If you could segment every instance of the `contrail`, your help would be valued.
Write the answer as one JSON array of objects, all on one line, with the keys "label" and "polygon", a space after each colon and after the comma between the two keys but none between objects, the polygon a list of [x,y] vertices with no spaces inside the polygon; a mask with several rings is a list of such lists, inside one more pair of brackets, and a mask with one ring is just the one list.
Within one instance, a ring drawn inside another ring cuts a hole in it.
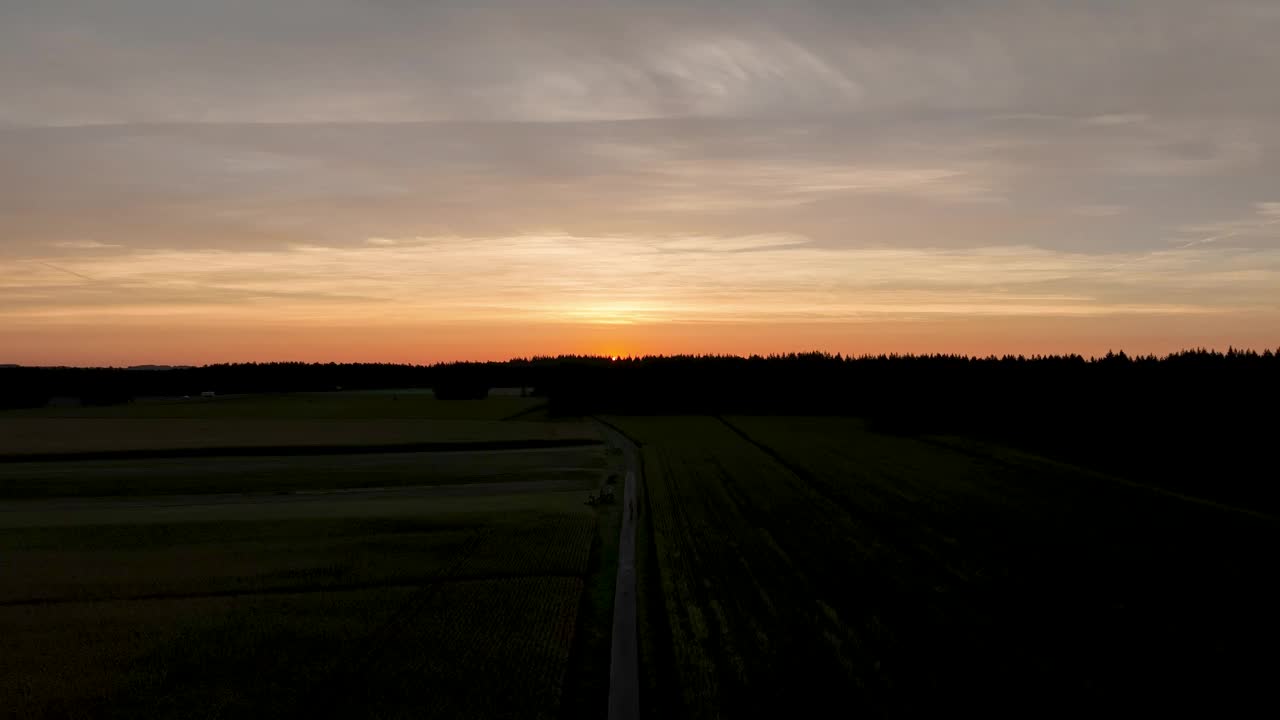
[{"label": "contrail", "polygon": [[1280,219],[1258,223],[1217,235],[1191,241],[1185,244],[1179,246],[1175,249],[1186,249],[1198,245],[1210,243],[1237,236],[1248,230],[1256,230],[1263,227],[1271,225],[1280,224]]},{"label": "contrail", "polygon": [[1226,233],[1194,240],[1178,246],[1174,249],[1185,249],[1203,244],[1207,244],[1239,235],[1241,231],[1232,231]]},{"label": "contrail", "polygon": [[43,261],[35,261],[36,263],[51,269],[71,275],[90,282],[96,282],[95,279],[77,272]]},{"label": "contrail", "polygon": [[[1208,244],[1240,235],[1248,231],[1257,230],[1266,226],[1280,224],[1280,219],[1277,219],[1254,224],[1216,235],[1197,239],[1170,248],[1170,250],[1179,250],[1188,249],[1199,245]],[[1149,251],[1137,257],[1103,268],[1106,272],[1148,260],[1153,257],[1159,252],[1169,252],[1165,251]]]}]

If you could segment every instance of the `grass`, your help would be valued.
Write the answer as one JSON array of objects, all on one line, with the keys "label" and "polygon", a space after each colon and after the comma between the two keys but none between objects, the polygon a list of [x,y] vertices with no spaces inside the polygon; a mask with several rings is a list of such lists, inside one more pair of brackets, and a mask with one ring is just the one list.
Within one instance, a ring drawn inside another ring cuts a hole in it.
[{"label": "grass", "polygon": [[[584,590],[578,614],[577,628],[564,699],[563,718],[598,718],[608,705],[614,598],[617,574],[619,536],[621,525],[621,503],[594,506],[596,521],[587,574],[584,579]],[[612,447],[609,453],[609,469],[619,487],[625,478],[626,468],[624,456]]]},{"label": "grass", "polygon": [[[423,393],[370,392],[261,395],[181,401],[156,401],[102,408],[56,407],[0,413],[0,497],[5,496],[4,483],[11,486],[8,496],[40,495],[41,482],[24,483],[24,477],[111,475],[113,467],[147,477],[165,473],[165,465],[69,465],[48,470],[28,465],[4,468],[13,463],[89,461],[249,457],[278,458],[264,465],[286,474],[295,464],[278,459],[287,456],[479,451],[567,447],[600,443],[598,435],[583,421],[499,420],[506,416],[537,417],[539,401],[521,397],[500,397],[475,401],[439,401]],[[374,466],[396,465],[396,461],[379,458],[363,464]],[[96,491],[87,487],[86,494],[117,494],[109,487]],[[198,463],[171,463],[170,468],[199,467]],[[320,460],[309,464],[325,468],[334,461]],[[84,484],[71,481],[64,484],[72,490]],[[355,487],[369,486],[357,481]]]},{"label": "grass", "polygon": [[490,512],[486,498],[468,498],[470,507],[462,512],[436,511],[422,503],[414,514],[398,516],[298,517],[254,521],[235,519],[0,529],[0,546],[5,552],[6,583],[0,590],[0,605],[165,597],[244,594],[341,587],[365,587],[436,582],[444,573],[453,578],[483,578],[534,575],[582,575],[586,570],[594,517],[576,506],[585,493],[569,493],[571,497],[530,499],[523,510],[506,514]]},{"label": "grass", "polygon": [[[396,717],[557,716],[597,520],[581,492],[464,496],[357,503],[333,501],[211,506],[199,514],[163,506],[70,509],[58,515],[61,525],[12,510],[0,514],[0,551],[6,580],[0,588],[0,707],[15,717],[174,717],[293,716]],[[271,508],[268,518],[252,509]]]},{"label": "grass", "polygon": [[468,443],[519,443],[525,441],[553,441],[596,440],[596,435],[583,423],[510,422],[473,420],[323,419],[179,418],[175,419],[137,418],[0,418],[0,459],[19,459],[24,455],[47,455],[85,453],[113,453],[205,448],[222,450],[216,454],[235,454],[226,449],[298,447],[317,451],[329,447],[387,446],[428,443],[464,446]]},{"label": "grass", "polygon": [[0,662],[0,694],[15,717],[496,717],[557,717],[582,580],[576,578],[534,577],[496,580],[459,581],[418,588],[403,587],[219,598],[87,603],[59,607],[55,613],[28,607],[0,608],[0,629],[6,633],[6,652]]},{"label": "grass", "polygon": [[179,717],[288,716],[315,691],[304,678],[331,673],[343,647],[377,631],[416,591],[412,588],[382,589],[282,595],[79,603],[52,608],[40,606],[0,607],[0,630],[6,636],[6,652],[0,655],[0,696],[9,718]]},{"label": "grass", "polygon": [[1280,637],[1273,614],[1279,596],[1267,577],[1278,535],[1275,522],[1161,494],[1024,454],[948,447],[945,443],[871,433],[857,420],[823,418],[620,418],[614,422],[643,444],[645,483],[640,569],[642,662],[649,692],[644,709],[650,717],[808,714],[828,707],[883,716],[974,710],[1000,714],[1055,712],[1100,706],[1149,712],[1194,708],[1223,712],[1263,700],[1267,673],[1257,662]]},{"label": "grass", "polygon": [[514,396],[495,396],[480,400],[438,400],[428,392],[417,390],[399,391],[354,391],[315,393],[281,393],[225,396],[213,398],[165,399],[142,399],[132,403],[102,407],[60,406],[0,411],[0,418],[175,419],[240,419],[263,420],[350,419],[368,420],[377,419],[499,420],[530,411],[545,403],[543,399]]},{"label": "grass", "polygon": [[355,677],[339,672],[340,685],[331,685],[327,696],[335,700],[320,706],[326,715],[383,717],[558,717],[582,585],[581,578],[542,577],[511,580],[451,583],[434,588],[401,626],[388,633]]},{"label": "grass", "polygon": [[584,487],[598,480],[604,461],[602,447],[580,447],[494,452],[452,452],[364,454],[334,456],[230,457],[91,460],[60,462],[0,462],[0,498],[39,498],[206,493],[291,492],[310,490],[504,482],[534,482],[555,483],[562,489],[575,482]]},{"label": "grass", "polygon": [[[611,602],[610,539],[616,544],[616,512],[583,503],[604,481],[608,455],[585,423],[539,421],[538,401],[511,397],[445,403],[419,393],[328,393],[141,403],[109,408],[51,408],[0,415],[0,638],[0,708],[12,717],[491,717],[585,716],[607,684],[609,606],[600,605],[606,579]],[[495,443],[518,447],[554,443],[577,446],[493,451]],[[561,710],[567,683],[570,703]]]}]

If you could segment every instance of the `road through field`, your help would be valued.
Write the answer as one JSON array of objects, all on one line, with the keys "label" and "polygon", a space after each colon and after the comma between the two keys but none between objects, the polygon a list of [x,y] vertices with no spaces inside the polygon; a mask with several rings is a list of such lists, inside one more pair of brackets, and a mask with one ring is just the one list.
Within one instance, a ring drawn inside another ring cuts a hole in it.
[{"label": "road through field", "polygon": [[614,608],[611,656],[608,719],[613,720],[636,720],[640,717],[639,706],[639,668],[637,626],[636,528],[637,502],[637,485],[640,480],[637,448],[631,441],[611,427],[602,424],[601,431],[608,439],[611,446],[618,447],[624,452],[627,462],[622,501],[622,517]]}]

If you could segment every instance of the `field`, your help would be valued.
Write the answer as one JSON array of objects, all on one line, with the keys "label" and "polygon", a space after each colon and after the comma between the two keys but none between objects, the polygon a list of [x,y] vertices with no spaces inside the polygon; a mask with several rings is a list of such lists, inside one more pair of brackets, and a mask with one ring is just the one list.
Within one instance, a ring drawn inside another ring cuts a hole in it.
[{"label": "field", "polygon": [[210,451],[199,455],[226,454],[227,449],[280,448],[303,448],[304,453],[320,453],[336,447],[352,453],[368,448],[422,445],[452,446],[463,450],[467,444],[481,444],[518,446],[559,441],[565,444],[599,441],[587,425],[578,423],[460,420],[360,420],[163,419],[105,418],[100,419],[36,418],[0,421],[0,458],[18,459],[27,454],[40,455],[110,453],[143,455],[147,452],[185,449]]},{"label": "field", "polygon": [[441,401],[422,393],[335,392],[144,401],[108,407],[56,407],[0,412],[0,460],[21,460],[24,456],[93,455],[175,455],[200,456],[302,448],[304,453],[412,449],[416,446],[463,449],[469,444],[505,445],[510,447],[561,444],[599,440],[586,422],[545,422],[514,419],[536,413],[541,402],[531,398],[497,397],[476,401]]},{"label": "field", "polygon": [[199,419],[224,418],[269,420],[318,419],[372,419],[376,420],[397,419],[501,420],[530,413],[545,402],[538,398],[498,395],[479,401],[457,401],[437,400],[429,391],[407,390],[403,391],[365,391],[236,395],[213,397],[139,399],[134,403],[101,407],[70,405],[3,411],[0,416],[14,418],[192,418]]},{"label": "field", "polygon": [[[591,423],[548,420],[521,397],[452,402],[412,395],[416,409],[404,416],[407,394],[333,393],[161,403],[0,415],[0,498],[0,706],[15,717],[598,717],[607,697],[620,508],[586,505],[586,498],[625,470],[625,452],[603,444]],[[638,553],[641,709],[646,717],[806,716],[823,713],[911,716],[961,712],[1023,716],[1097,711],[1238,713],[1267,699],[1280,598],[1269,577],[1279,539],[1276,518],[1119,480],[988,443],[951,437],[886,435],[848,417],[607,417],[641,447]]]},{"label": "field", "polygon": [[1277,593],[1269,576],[1279,539],[1274,519],[1168,495],[1030,456],[943,438],[912,438],[871,433],[857,420],[818,418],[610,418],[642,446],[644,471],[640,579],[643,709],[648,717],[802,716],[834,708],[842,714],[914,715],[965,710],[1026,716],[1105,708],[1147,713],[1194,709],[1228,714],[1264,701],[1274,663],[1266,659],[1277,641]]},{"label": "field", "polygon": [[[585,474],[599,474],[599,453],[580,453],[577,448],[600,444],[599,436],[586,421],[501,420],[496,418],[538,407],[536,399],[499,397],[476,401],[439,401],[427,394],[361,393],[325,393],[142,402],[104,408],[56,407],[0,413],[0,498],[195,493],[266,492],[465,483],[580,481]],[[581,458],[597,458],[583,466]]]},{"label": "field", "polygon": [[[612,458],[599,443],[543,450],[373,453],[322,456],[155,458],[0,463],[0,713],[17,717],[575,717],[603,704],[608,655],[597,639],[609,615],[595,599],[612,586],[606,559],[600,556],[601,533],[616,526],[616,509],[588,507],[583,501],[606,481]],[[475,419],[497,411],[465,406],[488,401],[442,402],[462,419],[426,418],[429,424],[493,424],[487,431],[517,437],[590,437],[586,425]],[[58,419],[82,425],[58,448],[79,450],[119,431],[120,423],[156,422],[134,416],[141,403],[95,417]],[[406,418],[357,417],[329,419],[352,430],[322,439],[356,443]],[[275,398],[277,430],[287,439],[290,422],[299,437],[315,440],[304,413],[292,419]],[[216,415],[183,419],[187,428],[220,423],[227,434],[245,421]],[[181,448],[202,439],[170,428],[156,445]],[[369,414],[373,405],[357,398],[356,415]]]},{"label": "field", "polygon": [[581,447],[496,451],[365,453],[340,455],[232,456],[187,458],[153,458],[51,462],[0,462],[0,497],[17,498],[139,495],[187,493],[291,493],[310,490],[376,488],[430,485],[520,483],[525,487],[569,489],[598,478],[603,464],[599,448]]}]

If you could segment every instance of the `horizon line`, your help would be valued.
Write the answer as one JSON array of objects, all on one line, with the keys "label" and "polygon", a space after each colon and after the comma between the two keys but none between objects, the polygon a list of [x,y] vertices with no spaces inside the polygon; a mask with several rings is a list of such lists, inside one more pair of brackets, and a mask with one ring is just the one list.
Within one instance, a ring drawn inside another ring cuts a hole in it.
[{"label": "horizon line", "polygon": [[616,362],[681,359],[764,360],[804,357],[822,357],[826,359],[857,360],[938,358],[987,361],[992,360],[1028,360],[1077,359],[1090,362],[1121,356],[1129,359],[1162,360],[1188,355],[1226,356],[1230,354],[1265,356],[1280,356],[1280,345],[1260,349],[1228,345],[1226,350],[1202,346],[1190,347],[1166,353],[1129,353],[1121,347],[1104,355],[1072,353],[993,353],[984,355],[940,352],[931,353],[891,352],[853,354],[820,350],[796,351],[763,354],[709,353],[639,354],[573,354],[515,356],[502,360],[465,360],[461,359],[423,363],[382,361],[264,360],[231,361],[197,364],[144,363],[126,365],[96,365],[0,363],[0,369],[186,370],[225,366],[252,365],[330,365],[343,366],[378,365],[425,368],[455,365],[494,365],[561,360],[594,360]]}]

